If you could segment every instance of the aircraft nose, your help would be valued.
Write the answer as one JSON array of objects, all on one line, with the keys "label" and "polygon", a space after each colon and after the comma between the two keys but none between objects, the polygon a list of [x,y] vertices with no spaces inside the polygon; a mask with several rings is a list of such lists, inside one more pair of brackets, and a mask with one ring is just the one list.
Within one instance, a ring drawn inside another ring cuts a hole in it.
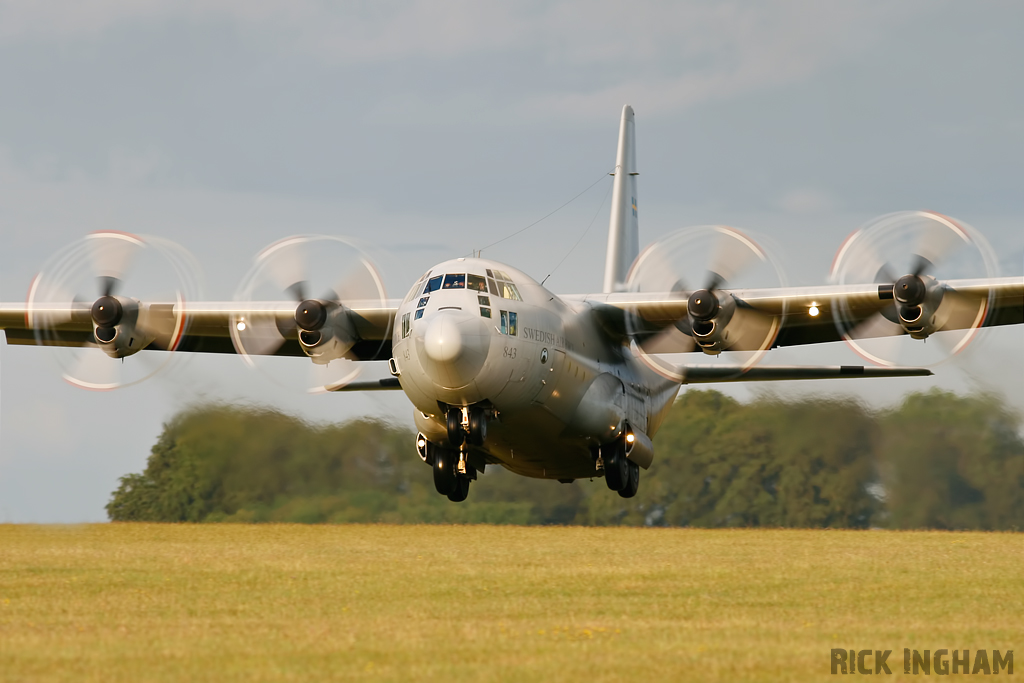
[{"label": "aircraft nose", "polygon": [[422,365],[434,383],[445,388],[462,388],[473,382],[485,363],[490,345],[490,337],[487,327],[480,318],[460,311],[438,311],[428,323],[422,337],[417,339]]},{"label": "aircraft nose", "polygon": [[439,363],[449,363],[455,361],[461,356],[464,347],[462,333],[456,317],[450,314],[440,313],[431,320],[424,335],[424,348],[427,356],[432,360]]}]

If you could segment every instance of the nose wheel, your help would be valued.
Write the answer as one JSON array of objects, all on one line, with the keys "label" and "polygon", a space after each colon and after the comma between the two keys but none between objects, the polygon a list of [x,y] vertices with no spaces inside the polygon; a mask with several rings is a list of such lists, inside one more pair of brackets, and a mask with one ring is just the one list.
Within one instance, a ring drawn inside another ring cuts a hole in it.
[{"label": "nose wheel", "polygon": [[466,442],[474,446],[482,446],[486,440],[488,416],[484,408],[477,406],[464,407],[450,407],[446,413],[447,431],[449,443],[453,448],[457,448]]},{"label": "nose wheel", "polygon": [[452,502],[461,502],[466,500],[472,479],[475,478],[476,470],[463,459],[460,467],[460,460],[463,454],[450,448],[434,447],[433,452],[433,478],[437,492],[448,497]]}]

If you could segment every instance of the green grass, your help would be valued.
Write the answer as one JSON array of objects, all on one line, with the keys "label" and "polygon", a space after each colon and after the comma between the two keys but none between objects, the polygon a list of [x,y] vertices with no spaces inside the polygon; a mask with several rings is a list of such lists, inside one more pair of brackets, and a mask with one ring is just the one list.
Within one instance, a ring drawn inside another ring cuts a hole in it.
[{"label": "green grass", "polygon": [[902,678],[902,648],[1024,649],[1024,534],[977,533],[433,526],[162,525],[118,524],[64,527],[0,525],[0,681],[288,680],[647,681],[828,680],[830,648],[891,649],[889,681]]}]

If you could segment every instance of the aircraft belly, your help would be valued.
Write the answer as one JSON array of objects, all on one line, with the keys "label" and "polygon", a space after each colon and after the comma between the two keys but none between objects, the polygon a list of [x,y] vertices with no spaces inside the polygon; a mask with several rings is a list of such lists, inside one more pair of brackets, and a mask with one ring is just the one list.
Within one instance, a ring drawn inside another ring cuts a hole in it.
[{"label": "aircraft belly", "polygon": [[564,423],[541,406],[534,406],[511,415],[507,413],[489,426],[486,451],[508,469],[518,474],[538,478],[558,479],[571,478],[591,478],[597,474],[587,441],[581,438],[563,438]]}]

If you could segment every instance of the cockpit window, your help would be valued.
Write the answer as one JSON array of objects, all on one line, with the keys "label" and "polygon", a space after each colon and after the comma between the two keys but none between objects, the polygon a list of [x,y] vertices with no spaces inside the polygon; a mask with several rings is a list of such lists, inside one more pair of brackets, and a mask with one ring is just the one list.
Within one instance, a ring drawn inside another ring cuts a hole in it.
[{"label": "cockpit window", "polygon": [[498,284],[503,298],[509,299],[517,301],[523,301],[518,290],[515,285],[509,282],[499,282]]},{"label": "cockpit window", "polygon": [[423,294],[425,295],[438,290],[441,288],[442,276],[436,276],[428,280],[425,288],[424,289]]},{"label": "cockpit window", "polygon": [[[488,290],[492,295],[516,301],[523,301],[518,289],[509,276],[505,271],[487,269],[488,276],[487,280]],[[491,279],[492,273],[494,279]]]},{"label": "cockpit window", "polygon": [[466,278],[465,274],[448,274],[443,277],[445,278],[441,289],[461,289],[466,287]]},{"label": "cockpit window", "polygon": [[467,289],[474,290],[480,292],[487,292],[487,286],[485,278],[479,275],[469,274],[467,277]]}]

